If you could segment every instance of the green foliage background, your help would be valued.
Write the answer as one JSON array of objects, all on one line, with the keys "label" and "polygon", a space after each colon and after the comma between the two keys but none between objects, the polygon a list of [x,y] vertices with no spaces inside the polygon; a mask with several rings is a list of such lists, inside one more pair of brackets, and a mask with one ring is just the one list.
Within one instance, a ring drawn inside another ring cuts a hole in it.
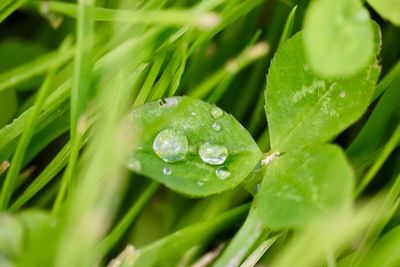
[{"label": "green foliage background", "polygon": [[[0,266],[256,266],[400,266],[399,202],[400,188],[400,53],[400,0],[361,1],[355,0],[284,0],[99,0],[59,1],[3,0],[0,7]],[[155,135],[166,127],[185,128],[189,123],[191,128],[184,131],[189,139],[190,154],[183,162],[167,164],[157,157],[151,146]],[[230,153],[225,164],[231,173],[227,180],[215,178],[215,167],[206,164],[199,159],[196,147],[209,140],[226,145]],[[224,110],[220,131],[213,131],[210,110],[216,105]],[[173,175],[163,175],[162,168],[169,166]],[[169,106],[168,101],[183,99],[178,105]]]}]

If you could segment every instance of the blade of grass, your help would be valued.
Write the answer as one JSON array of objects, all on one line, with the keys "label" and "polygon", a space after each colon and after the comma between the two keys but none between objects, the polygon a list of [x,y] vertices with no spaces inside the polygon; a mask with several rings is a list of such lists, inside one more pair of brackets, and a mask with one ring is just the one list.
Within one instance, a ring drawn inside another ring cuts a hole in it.
[{"label": "blade of grass", "polygon": [[[155,24],[169,26],[175,26],[190,25],[206,29],[211,28],[218,24],[219,19],[217,14],[212,13],[180,9],[151,10],[147,11],[118,10],[91,6],[89,9],[93,14],[93,19],[96,21],[102,21],[123,22],[135,24]],[[54,1],[50,2],[45,2],[31,1],[27,4],[32,7],[37,7],[45,3],[49,11],[72,17],[73,18],[78,18],[79,16],[78,6],[74,4]]]},{"label": "blade of grass", "polygon": [[37,123],[43,104],[48,93],[49,86],[52,80],[54,75],[54,71],[50,71],[42,85],[39,91],[35,104],[34,109],[32,113],[27,122],[26,127],[17,146],[15,154],[12,159],[10,168],[7,173],[1,192],[0,197],[0,210],[4,210],[7,209],[9,201],[13,192],[15,183],[23,161],[25,152],[34,132],[35,127]]},{"label": "blade of grass", "polygon": [[[74,59],[73,77],[70,104],[70,129],[71,151],[69,163],[66,171],[62,180],[66,180],[67,186],[70,192],[74,188],[77,182],[73,179],[76,175],[76,166],[79,154],[80,144],[85,129],[78,130],[78,122],[81,116],[86,109],[89,99],[92,74],[92,49],[94,38],[94,26],[93,15],[91,9],[95,4],[95,0],[82,0],[78,2],[78,17],[76,25],[77,35],[77,42]],[[59,199],[63,200],[63,191],[60,190]]]},{"label": "blade of grass", "polygon": [[160,70],[162,66],[166,56],[166,53],[162,53],[157,57],[156,58],[154,63],[153,63],[151,68],[141,89],[138,95],[135,99],[133,106],[134,107],[141,105],[146,101],[150,94],[152,88],[156,79],[160,72]]},{"label": "blade of grass", "polygon": [[[217,103],[220,98],[221,98],[228,88],[229,86],[233,81],[236,76],[232,75],[233,76],[229,76],[218,85],[212,92],[209,98],[208,97],[208,102],[215,103]],[[248,43],[246,47],[250,47],[254,45],[257,41],[258,40],[260,35],[261,35],[261,31],[257,31],[253,36]],[[265,43],[266,47],[266,51],[263,57],[269,52],[269,48],[267,43]]]},{"label": "blade of grass", "polygon": [[1,4],[0,9],[0,23],[4,21],[7,17],[21,6],[23,5],[26,0],[8,0]]},{"label": "blade of grass", "polygon": [[287,39],[289,39],[292,34],[293,26],[297,8],[297,5],[293,7],[293,8],[289,14],[285,23],[285,25],[280,38],[279,42],[278,47],[280,47],[285,43]]},{"label": "blade of grass", "polygon": [[257,216],[252,216],[250,212],[246,220],[240,229],[236,234],[233,239],[228,246],[214,264],[213,267],[235,266],[239,266],[242,261],[246,256],[254,245],[256,241],[262,237],[264,238],[268,236],[270,232],[265,227],[262,222],[258,220]]},{"label": "blade of grass", "polygon": [[154,194],[156,192],[160,185],[158,182],[153,181],[144,191],[137,200],[133,203],[128,211],[108,236],[103,239],[99,246],[101,251],[105,254],[111,250],[117,243],[128,229],[139,213]]},{"label": "blade of grass", "polygon": [[396,64],[389,72],[379,83],[375,91],[373,98],[371,102],[375,101],[382,93],[386,91],[386,90],[392,83],[398,77],[400,77],[400,62],[399,60]]},{"label": "blade of grass", "polygon": [[40,174],[29,186],[16,200],[10,207],[10,211],[15,211],[19,209],[41,190],[45,186],[67,165],[68,160],[70,152],[70,143],[67,143],[59,152],[43,171]]},{"label": "blade of grass", "polygon": [[370,182],[375,176],[379,170],[388,158],[394,149],[399,145],[400,141],[400,123],[399,123],[396,128],[391,137],[385,146],[381,154],[365,175],[357,188],[356,193],[355,191],[356,196],[360,195]]},{"label": "blade of grass", "polygon": [[51,52],[32,61],[16,68],[8,71],[4,73],[0,74],[0,91],[8,89],[14,86],[31,78],[41,74],[46,71],[62,64],[70,60],[74,52],[74,48],[68,48],[63,51],[63,53],[59,53],[59,51]]},{"label": "blade of grass", "polygon": [[227,77],[232,76],[236,74],[243,69],[255,61],[262,57],[267,53],[268,49],[267,45],[262,42],[247,48],[234,59],[225,64],[225,65],[209,78],[195,88],[190,92],[190,95],[197,98],[203,98],[211,92],[216,85]]},{"label": "blade of grass", "polygon": [[257,263],[266,252],[275,242],[281,235],[282,234],[278,234],[262,242],[252,253],[240,266],[241,267],[252,267],[256,265]]}]

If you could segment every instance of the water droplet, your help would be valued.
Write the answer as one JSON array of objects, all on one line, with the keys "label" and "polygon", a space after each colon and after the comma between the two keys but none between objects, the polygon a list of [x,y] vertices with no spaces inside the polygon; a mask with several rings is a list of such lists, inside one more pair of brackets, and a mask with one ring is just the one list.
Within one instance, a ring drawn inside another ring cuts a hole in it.
[{"label": "water droplet", "polygon": [[199,148],[198,152],[203,162],[207,163],[211,165],[220,165],[224,163],[228,155],[228,149],[224,146],[220,145],[216,145],[208,143],[202,144]]},{"label": "water droplet", "polygon": [[192,111],[191,114],[192,116],[196,116],[198,114],[196,112]]},{"label": "water droplet", "polygon": [[171,107],[175,107],[179,102],[179,99],[175,97],[168,97],[170,98],[160,99],[158,102],[160,106],[167,108]]},{"label": "water droplet", "polygon": [[346,92],[345,91],[341,91],[339,94],[340,97],[343,98],[346,96]]},{"label": "water droplet", "polygon": [[231,174],[229,170],[224,166],[220,166],[222,167],[218,167],[215,172],[217,176],[220,180],[224,180],[228,178]]},{"label": "water droplet", "polygon": [[270,154],[263,159],[262,158],[261,164],[265,166],[269,164],[274,160],[280,156],[280,152],[279,151],[275,151],[271,154]]},{"label": "water droplet", "polygon": [[215,121],[212,125],[212,129],[216,131],[220,131],[221,129],[222,128],[220,123],[216,122]]},{"label": "water droplet", "polygon": [[172,173],[171,169],[168,167],[164,167],[163,169],[163,173],[166,175],[171,175]]},{"label": "water droplet", "polygon": [[206,183],[202,180],[198,180],[200,181],[197,181],[197,184],[200,186],[202,186]]},{"label": "water droplet", "polygon": [[188,150],[188,141],[185,135],[177,130],[171,129],[165,129],[158,134],[154,140],[153,145],[153,150],[163,161],[168,162],[175,162],[180,161],[184,159]]},{"label": "water droplet", "polygon": [[127,167],[131,170],[138,172],[142,171],[141,170],[141,165],[140,161],[139,161],[135,159],[129,159],[127,163]]},{"label": "water droplet", "polygon": [[258,193],[260,189],[260,183],[257,183],[255,186],[255,190],[254,188],[255,193]]},{"label": "water droplet", "polygon": [[211,110],[211,114],[212,118],[217,119],[221,118],[222,117],[224,113],[223,110],[218,107],[214,106]]}]

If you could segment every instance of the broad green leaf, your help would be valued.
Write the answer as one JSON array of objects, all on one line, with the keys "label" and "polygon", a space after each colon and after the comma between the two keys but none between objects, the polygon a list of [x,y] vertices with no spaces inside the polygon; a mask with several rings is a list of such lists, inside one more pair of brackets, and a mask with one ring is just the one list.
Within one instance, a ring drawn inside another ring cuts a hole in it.
[{"label": "broad green leaf", "polygon": [[0,257],[5,257],[9,259],[13,259],[15,257],[20,253],[22,245],[23,237],[23,228],[20,222],[11,214],[4,213],[0,215]]},{"label": "broad green leaf", "polygon": [[[149,103],[135,110],[128,116],[127,127],[132,129],[132,133],[137,133],[140,128],[138,143],[127,165],[131,169],[154,179],[179,192],[189,195],[202,196],[221,192],[235,187],[248,175],[260,159],[261,153],[250,134],[230,115],[218,108],[208,103],[188,97],[173,97]],[[169,144],[169,148],[162,146]]]},{"label": "broad green leaf", "polygon": [[313,0],[310,5],[305,18],[305,28],[304,39],[306,51],[312,68],[318,73],[326,77],[340,77],[353,75],[368,65],[374,55],[374,45],[373,43],[374,35],[368,11],[363,7],[361,1],[357,0]]},{"label": "broad green leaf", "polygon": [[389,21],[398,26],[400,26],[400,0],[369,0],[367,1],[381,17]]},{"label": "broad green leaf", "polygon": [[349,208],[351,203],[353,187],[353,172],[343,153],[337,146],[325,144],[291,151],[274,160],[268,165],[264,179],[259,192],[256,196],[254,207],[254,211],[259,218],[268,226],[272,228],[278,228],[302,226],[319,216],[324,215],[331,211]]},{"label": "broad green leaf", "polygon": [[324,142],[332,138],[358,119],[366,109],[369,104],[374,92],[376,82],[380,72],[380,66],[375,62],[352,77],[344,79],[324,79],[320,77],[311,70],[310,65],[306,58],[303,43],[303,32],[300,32],[286,42],[276,54],[269,70],[265,95],[266,101],[265,107],[270,131],[271,146],[273,150],[286,151],[303,146]]}]

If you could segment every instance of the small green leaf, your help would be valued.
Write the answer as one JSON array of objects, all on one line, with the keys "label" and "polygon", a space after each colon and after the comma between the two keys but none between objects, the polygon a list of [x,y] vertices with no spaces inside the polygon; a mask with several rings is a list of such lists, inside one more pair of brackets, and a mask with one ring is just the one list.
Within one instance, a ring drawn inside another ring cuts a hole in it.
[{"label": "small green leaf", "polygon": [[333,210],[349,208],[351,203],[353,187],[353,172],[345,157],[344,153],[336,146],[326,144],[292,151],[274,160],[268,165],[264,179],[259,192],[256,197],[253,207],[256,214],[268,227],[275,228],[291,227],[302,226],[318,216],[324,215]]},{"label": "small green leaf", "polygon": [[312,67],[316,72],[326,77],[337,77],[353,75],[368,65],[374,55],[374,45],[373,43],[374,35],[368,11],[364,8],[359,0],[317,0],[311,2],[305,18],[305,29],[307,30],[304,35],[305,48]]},{"label": "small green leaf", "polygon": [[149,103],[131,112],[126,126],[136,133],[140,130],[137,146],[127,164],[128,168],[152,178],[179,192],[189,195],[202,196],[221,192],[237,186],[251,171],[261,157],[261,152],[251,136],[234,118],[217,107],[205,102],[188,97],[173,97]]},{"label": "small green leaf", "polygon": [[271,146],[273,150],[286,151],[303,146],[324,142],[332,138],[358,119],[366,109],[371,100],[380,71],[379,65],[375,62],[354,76],[344,79],[322,79],[310,69],[310,64],[306,59],[302,38],[304,33],[300,32],[290,39],[278,50],[271,64],[268,75],[265,95],[266,99],[266,111],[270,132]]},{"label": "small green leaf", "polygon": [[400,26],[400,0],[367,0],[367,1],[381,17],[391,22],[395,25]]}]

